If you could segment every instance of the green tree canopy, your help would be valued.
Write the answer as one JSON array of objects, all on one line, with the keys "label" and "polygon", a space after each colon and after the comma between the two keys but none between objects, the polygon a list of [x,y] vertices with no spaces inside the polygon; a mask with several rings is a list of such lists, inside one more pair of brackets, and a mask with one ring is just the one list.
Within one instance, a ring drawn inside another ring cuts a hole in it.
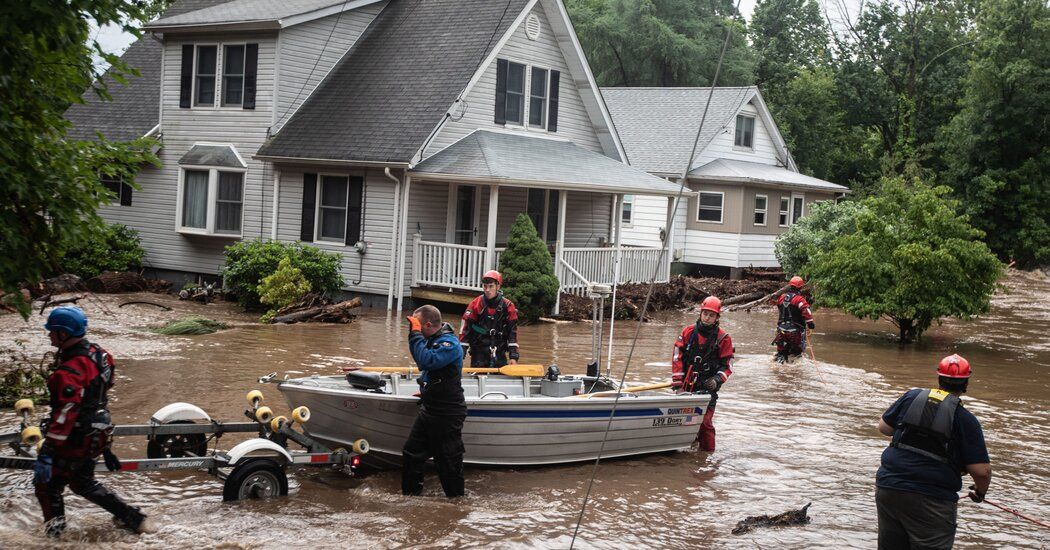
[{"label": "green tree canopy", "polygon": [[554,273],[552,259],[546,245],[539,236],[528,215],[523,213],[518,216],[510,231],[506,251],[502,254],[499,269],[503,278],[503,290],[505,297],[514,303],[521,318],[529,322],[550,313],[556,301],[559,285]]},{"label": "green tree canopy", "polygon": [[898,326],[901,342],[913,342],[934,322],[944,317],[967,318],[987,311],[1002,265],[981,240],[983,233],[969,224],[966,216],[958,214],[958,203],[946,197],[950,190],[945,187],[932,188],[917,180],[906,182],[900,178],[884,179],[877,195],[864,199],[855,218],[855,228],[834,238],[828,246],[814,253],[802,269],[803,276],[817,286],[821,302],[861,318],[886,318]]},{"label": "green tree canopy", "polygon": [[974,55],[965,84],[961,110],[943,133],[948,162],[944,180],[955,189],[975,225],[986,232],[988,245],[1004,259],[1015,259],[1023,266],[1047,265],[1050,261],[1050,101],[1050,6],[1043,0],[985,0],[977,24],[977,41],[974,47]]},{"label": "green tree canopy", "polygon": [[[89,19],[101,25],[116,24],[137,35],[134,25],[145,17],[144,7],[148,3],[131,0],[84,0],[71,3],[58,0],[0,2],[0,135],[0,242],[4,243],[4,260],[0,265],[0,289],[11,293],[22,283],[38,280],[56,268],[61,257],[103,230],[103,223],[95,210],[115,197],[99,182],[99,175],[119,176],[131,184],[138,168],[144,163],[158,163],[150,150],[151,140],[122,143],[66,140],[65,134],[69,124],[64,118],[65,110],[90,88],[104,98],[108,98],[105,81],[93,66],[91,56],[93,50],[110,64],[109,76],[122,83],[137,72],[89,37]],[[29,304],[18,304],[23,316],[29,315]]]},{"label": "green tree canopy", "polygon": [[736,10],[731,0],[568,0],[566,4],[599,86],[711,86],[728,25],[734,28],[717,85],[723,86],[751,85],[754,79],[754,59],[747,45],[745,22]]},{"label": "green tree canopy", "polygon": [[810,258],[820,251],[827,249],[836,238],[854,232],[857,226],[856,219],[862,208],[860,202],[847,200],[839,203],[828,201],[815,204],[806,216],[802,217],[775,241],[774,250],[779,263],[787,274],[795,274],[802,273]]}]

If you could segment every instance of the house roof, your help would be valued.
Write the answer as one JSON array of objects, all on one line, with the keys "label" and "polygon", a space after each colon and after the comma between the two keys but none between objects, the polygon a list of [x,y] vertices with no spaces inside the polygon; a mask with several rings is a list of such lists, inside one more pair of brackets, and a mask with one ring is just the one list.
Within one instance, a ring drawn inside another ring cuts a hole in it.
[{"label": "house roof", "polygon": [[718,182],[737,182],[793,186],[801,188],[825,190],[831,192],[849,192],[848,188],[844,186],[809,176],[780,167],[771,165],[744,161],[725,159],[716,159],[689,172],[688,177],[692,180]]},{"label": "house roof", "polygon": [[505,184],[614,193],[672,195],[679,193],[679,185],[657,177],[566,140],[489,130],[477,130],[416,165],[410,172],[413,177],[447,179],[461,181],[492,181]]},{"label": "house roof", "polygon": [[[140,76],[128,76],[128,85],[120,84],[108,72],[102,77],[113,100],[103,102],[92,89],[86,90],[82,97],[84,102],[71,105],[64,115],[73,124],[66,135],[73,139],[95,140],[95,131],[101,132],[106,139],[113,141],[126,141],[144,136],[159,123],[162,45],[152,37],[144,36],[132,44],[121,57],[129,66],[140,70]],[[183,13],[208,7],[222,2],[224,0],[180,0],[167,10],[164,15]]]},{"label": "house roof", "polygon": [[510,0],[506,3],[487,0],[391,0],[345,56],[300,108],[272,139],[261,148],[256,156],[272,160],[287,158],[409,163],[480,65],[529,0]]},{"label": "house roof", "polygon": [[652,173],[680,174],[688,161],[704,109],[710,95],[710,105],[696,150],[698,155],[723,128],[734,122],[736,113],[758,93],[757,87],[715,87],[712,95],[710,87],[694,88],[643,87],[633,88],[601,88],[602,94],[631,165]]},{"label": "house roof", "polygon": [[281,28],[377,2],[378,0],[231,0],[215,5],[174,14],[167,12],[160,18],[146,25],[144,29],[157,32],[167,32],[183,30],[196,31],[202,28],[224,27],[249,28]]}]

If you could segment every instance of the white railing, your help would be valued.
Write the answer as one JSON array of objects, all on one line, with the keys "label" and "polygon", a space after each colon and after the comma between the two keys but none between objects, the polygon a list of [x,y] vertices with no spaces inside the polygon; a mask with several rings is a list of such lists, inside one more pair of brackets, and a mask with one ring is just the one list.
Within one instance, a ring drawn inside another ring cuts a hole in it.
[{"label": "white railing", "polygon": [[[486,270],[486,247],[426,241],[416,238],[413,242],[413,286],[424,285],[481,291],[481,278]],[[503,248],[496,248],[496,266],[498,264]]]},{"label": "white railing", "polygon": [[591,284],[583,275],[576,270],[563,259],[561,262],[557,263],[555,272],[560,286],[560,292],[564,292],[580,296],[585,296]]},{"label": "white railing", "polygon": [[[647,282],[653,276],[657,261],[660,260],[660,268],[656,270],[656,282],[666,282],[669,276],[668,259],[666,252],[661,260],[661,249],[648,247],[623,247],[620,260],[620,270],[618,282]],[[565,248],[563,252],[563,260],[589,282],[597,284],[612,284],[614,276],[614,261],[616,248]]]}]

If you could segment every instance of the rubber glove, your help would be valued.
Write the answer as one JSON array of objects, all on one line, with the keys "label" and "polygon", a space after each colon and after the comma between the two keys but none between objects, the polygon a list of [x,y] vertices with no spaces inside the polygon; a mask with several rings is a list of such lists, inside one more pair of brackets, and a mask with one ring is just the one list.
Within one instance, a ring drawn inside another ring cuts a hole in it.
[{"label": "rubber glove", "polygon": [[419,320],[413,316],[405,317],[409,323],[410,327],[410,332],[421,332],[421,324]]},{"label": "rubber glove", "polygon": [[970,490],[968,495],[971,500],[977,503],[983,502],[985,498],[986,492],[982,492],[977,489],[975,485],[971,485],[968,490]]},{"label": "rubber glove", "polygon": [[806,324],[809,329],[815,329],[815,323],[812,321],[808,321]]},{"label": "rubber glove", "polygon": [[721,380],[718,376],[714,376],[707,379],[703,382],[703,388],[710,392],[716,392],[720,388]]},{"label": "rubber glove", "polygon": [[51,455],[47,454],[38,455],[33,467],[34,473],[34,484],[45,484],[49,483],[52,477],[52,473],[53,459]]},{"label": "rubber glove", "polygon": [[112,472],[120,470],[121,466],[121,463],[118,457],[109,449],[109,448],[103,449],[103,456],[104,462],[108,470]]}]

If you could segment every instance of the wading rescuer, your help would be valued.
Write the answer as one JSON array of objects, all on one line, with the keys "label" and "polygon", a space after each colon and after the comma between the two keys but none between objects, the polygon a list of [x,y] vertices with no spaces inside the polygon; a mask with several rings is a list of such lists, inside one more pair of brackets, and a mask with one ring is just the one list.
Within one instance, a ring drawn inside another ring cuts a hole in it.
[{"label": "wading rescuer", "polygon": [[433,458],[444,493],[449,498],[463,496],[464,489],[462,428],[467,412],[461,380],[462,373],[463,349],[450,324],[443,324],[440,311],[435,306],[423,305],[407,318],[410,325],[409,342],[410,352],[421,373],[419,379],[421,399],[417,416],[403,450],[402,491],[404,495],[419,495],[422,491],[424,479],[424,467],[428,458]]},{"label": "wading rescuer", "polygon": [[801,289],[804,285],[803,278],[794,275],[789,282],[789,289],[778,298],[777,305],[779,314],[776,335],[774,343],[778,349],[774,360],[779,363],[784,363],[790,358],[802,355],[806,348],[807,342],[807,328],[814,330],[815,326],[809,304],[801,293]]},{"label": "wading rescuer", "polygon": [[500,367],[509,364],[516,364],[519,358],[519,349],[517,339],[517,325],[518,315],[514,304],[504,296],[501,290],[502,276],[498,271],[490,270],[482,276],[483,294],[474,299],[468,306],[462,317],[460,340],[469,350],[471,367]]},{"label": "wading rescuer", "polygon": [[991,480],[991,467],[980,422],[961,404],[960,397],[967,390],[971,369],[967,360],[956,354],[941,359],[938,369],[939,389],[912,389],[899,398],[879,419],[879,432],[892,438],[890,445],[883,453],[876,481],[876,500],[878,515],[878,548],[883,549],[919,548],[930,549],[947,549],[953,546],[956,529],[957,502],[963,472],[974,478],[968,496],[975,502],[983,502]]},{"label": "wading rescuer", "polygon": [[67,485],[75,493],[110,512],[121,525],[135,532],[153,532],[154,528],[139,509],[129,505],[94,478],[95,459],[103,454],[107,466],[111,471],[119,469],[119,462],[109,449],[112,426],[107,408],[107,392],[113,386],[115,365],[110,355],[102,348],[86,339],[87,317],[78,307],[57,307],[51,312],[45,325],[52,345],[58,349],[54,369],[47,382],[50,398],[50,415],[43,423],[45,438],[34,466],[35,492],[43,511],[46,535],[53,537],[61,535],[66,526],[63,493]]},{"label": "wading rescuer", "polygon": [[700,426],[697,438],[702,450],[710,452],[715,450],[715,429],[712,421],[719,390],[731,374],[731,363],[734,353],[730,335],[718,326],[722,302],[716,297],[710,296],[702,300],[700,317],[695,325],[686,326],[674,345],[672,365],[672,387],[681,392],[702,392],[711,394],[711,399]]}]

